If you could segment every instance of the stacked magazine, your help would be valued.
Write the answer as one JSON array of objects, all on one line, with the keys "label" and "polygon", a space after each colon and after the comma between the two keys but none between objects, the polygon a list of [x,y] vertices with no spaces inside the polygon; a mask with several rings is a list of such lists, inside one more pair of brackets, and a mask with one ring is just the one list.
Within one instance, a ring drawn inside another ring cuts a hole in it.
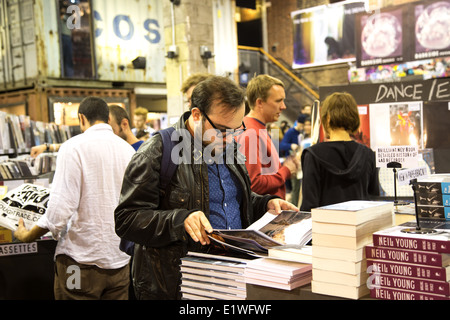
[{"label": "stacked magazine", "polygon": [[[255,269],[262,263],[268,263],[272,266],[271,259],[260,259],[268,257],[268,252],[270,248],[294,245],[299,246],[304,246],[311,241],[312,233],[312,227],[311,216],[309,212],[283,211],[278,215],[269,211],[260,219],[246,229],[230,230],[215,230],[209,235],[211,242],[208,253],[189,252],[187,256],[181,259],[181,290],[183,299],[204,300],[208,299],[233,300],[245,299],[247,295],[246,283],[252,283],[253,274],[260,272]],[[269,282],[258,284],[286,289],[290,289],[311,282],[311,264],[305,264],[276,260],[277,267],[271,270],[271,275],[276,277],[275,283]],[[248,268],[251,262],[252,267]],[[280,283],[276,283],[279,279]]]},{"label": "stacked magazine", "polygon": [[194,252],[189,252],[187,256],[181,259],[181,266],[180,266],[182,278],[181,288],[182,298],[186,300],[245,300],[247,295],[246,290],[246,284],[244,280],[244,272],[248,260],[230,256],[220,255],[206,254]]},{"label": "stacked magazine", "polygon": [[246,283],[281,289],[286,290],[290,290],[311,283],[312,277],[312,264],[302,263],[290,261],[286,261],[268,258],[260,258],[248,262],[244,274]]}]

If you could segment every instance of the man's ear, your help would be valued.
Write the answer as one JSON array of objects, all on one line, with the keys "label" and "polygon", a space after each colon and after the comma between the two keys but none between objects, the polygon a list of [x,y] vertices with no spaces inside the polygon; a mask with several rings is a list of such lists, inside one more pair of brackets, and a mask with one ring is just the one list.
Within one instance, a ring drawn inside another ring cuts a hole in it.
[{"label": "man's ear", "polygon": [[79,112],[78,116],[80,124],[81,127],[83,125],[84,126],[86,120],[84,115],[80,113]]},{"label": "man's ear", "polygon": [[191,113],[194,121],[197,122],[201,120],[202,116],[200,110],[198,108],[194,107],[193,109],[192,107]]},{"label": "man's ear", "polygon": [[120,125],[123,129],[130,128],[128,120],[124,118],[121,122]]},{"label": "man's ear", "polygon": [[255,102],[255,107],[254,107],[255,109],[262,108],[262,103],[264,102],[263,99],[259,98],[257,98]]}]

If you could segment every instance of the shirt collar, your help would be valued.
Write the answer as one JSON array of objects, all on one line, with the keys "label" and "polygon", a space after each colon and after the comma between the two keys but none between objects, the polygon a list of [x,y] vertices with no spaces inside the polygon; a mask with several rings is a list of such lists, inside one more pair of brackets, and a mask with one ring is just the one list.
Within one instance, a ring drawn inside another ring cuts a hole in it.
[{"label": "shirt collar", "polygon": [[246,119],[250,121],[254,121],[258,123],[261,126],[265,128],[266,128],[266,124],[265,124],[261,121],[257,119],[252,117],[247,116],[245,117],[244,118],[244,122]]},{"label": "shirt collar", "polygon": [[112,131],[112,127],[109,124],[105,123],[99,123],[101,124],[96,124],[88,128],[85,132],[98,131],[105,130]]}]

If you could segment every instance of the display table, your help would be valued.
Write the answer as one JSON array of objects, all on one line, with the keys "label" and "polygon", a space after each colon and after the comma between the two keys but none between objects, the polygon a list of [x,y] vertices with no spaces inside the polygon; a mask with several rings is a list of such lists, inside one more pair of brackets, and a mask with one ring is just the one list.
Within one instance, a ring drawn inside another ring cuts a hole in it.
[{"label": "display table", "polygon": [[[312,292],[310,284],[296,288],[291,291],[250,284],[246,284],[247,294],[247,300],[350,300],[345,298],[327,295],[317,294]],[[369,295],[360,299],[362,300],[371,299]]]},{"label": "display table", "polygon": [[7,300],[54,300],[53,290],[54,272],[54,254],[57,242],[53,240],[40,240],[32,243],[23,243],[19,242],[13,243],[0,244],[0,299]]}]

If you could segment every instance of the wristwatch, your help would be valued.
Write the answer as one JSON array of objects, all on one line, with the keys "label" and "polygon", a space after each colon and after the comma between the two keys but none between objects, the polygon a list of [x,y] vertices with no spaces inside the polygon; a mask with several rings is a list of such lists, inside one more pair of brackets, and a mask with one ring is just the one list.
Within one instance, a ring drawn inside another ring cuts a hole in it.
[{"label": "wristwatch", "polygon": [[50,151],[50,143],[45,143],[46,147],[46,150],[47,152]]}]

